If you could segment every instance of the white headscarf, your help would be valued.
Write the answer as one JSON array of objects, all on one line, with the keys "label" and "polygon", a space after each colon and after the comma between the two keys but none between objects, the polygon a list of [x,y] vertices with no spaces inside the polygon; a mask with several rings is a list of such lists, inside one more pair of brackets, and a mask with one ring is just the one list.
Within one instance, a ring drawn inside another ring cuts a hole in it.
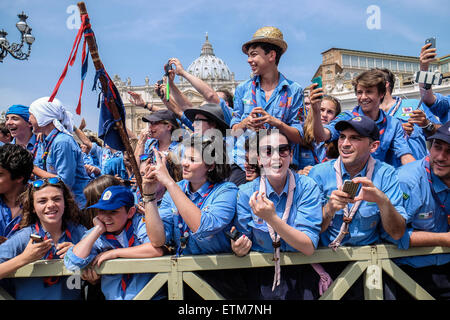
[{"label": "white headscarf", "polygon": [[55,98],[53,102],[49,102],[49,97],[43,97],[34,101],[30,106],[29,111],[36,119],[39,126],[42,127],[52,122],[58,130],[67,134],[72,135],[73,129],[73,114],[65,109],[61,102]]}]

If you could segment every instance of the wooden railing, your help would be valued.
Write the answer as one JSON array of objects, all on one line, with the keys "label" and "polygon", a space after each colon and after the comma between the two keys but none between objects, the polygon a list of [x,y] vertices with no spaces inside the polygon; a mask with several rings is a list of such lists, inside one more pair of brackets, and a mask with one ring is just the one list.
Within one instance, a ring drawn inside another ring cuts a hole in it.
[{"label": "wooden railing", "polygon": [[[340,247],[336,251],[326,248],[317,249],[312,256],[306,256],[300,253],[281,253],[281,265],[293,265],[349,261],[348,265],[321,297],[320,300],[339,300],[364,272],[365,300],[383,300],[383,287],[382,270],[391,277],[413,297],[422,300],[431,300],[435,299],[394,263],[391,259],[395,258],[421,255],[450,253],[450,248],[444,247],[431,247],[413,248],[406,250],[399,250],[394,245],[382,245],[351,247]],[[249,268],[273,266],[273,255],[253,252],[244,257],[238,257],[232,254],[202,255],[176,257],[168,256],[145,259],[118,259],[106,261],[96,271],[100,274],[157,273],[134,299],[149,300],[167,282],[169,300],[183,300],[183,283],[188,284],[199,296],[206,300],[219,300],[224,298],[216,290],[194,272],[198,271]],[[22,267],[8,277],[12,278],[25,277],[69,276],[75,273],[66,269],[62,260],[41,260]],[[0,299],[13,299],[4,290],[0,288]]]}]

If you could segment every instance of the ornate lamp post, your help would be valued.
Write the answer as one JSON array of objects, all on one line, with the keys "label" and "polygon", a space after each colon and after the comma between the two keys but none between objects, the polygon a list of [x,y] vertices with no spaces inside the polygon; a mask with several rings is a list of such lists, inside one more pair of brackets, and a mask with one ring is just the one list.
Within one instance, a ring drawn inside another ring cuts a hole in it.
[{"label": "ornate lamp post", "polygon": [[[26,20],[28,17],[22,10],[22,14],[18,14],[19,20],[16,25],[17,29],[21,32],[21,44],[14,43],[10,44],[6,37],[8,34],[4,29],[0,30],[0,61],[1,63],[8,53],[16,59],[21,60],[27,60],[31,52],[31,46],[35,39],[31,33],[32,29],[27,25]],[[21,50],[25,42],[28,46],[28,50],[26,53]]]}]

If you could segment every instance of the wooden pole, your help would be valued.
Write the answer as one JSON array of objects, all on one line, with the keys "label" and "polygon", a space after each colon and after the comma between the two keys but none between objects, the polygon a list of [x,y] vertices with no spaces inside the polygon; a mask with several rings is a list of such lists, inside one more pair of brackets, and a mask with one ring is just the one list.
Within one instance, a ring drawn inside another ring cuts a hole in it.
[{"label": "wooden pole", "polygon": [[[131,163],[133,172],[136,178],[136,181],[140,191],[143,195],[142,180],[135,156],[129,141],[129,139],[124,127],[117,107],[113,98],[108,99],[108,105],[116,122],[115,128],[118,132],[125,147]],[[95,39],[93,35],[85,35],[85,36],[94,65],[96,71],[104,68],[98,53],[98,48]],[[105,75],[101,74],[99,78],[105,99],[108,88],[108,80]],[[87,14],[87,10],[84,2],[78,2],[78,6],[81,16]]]}]

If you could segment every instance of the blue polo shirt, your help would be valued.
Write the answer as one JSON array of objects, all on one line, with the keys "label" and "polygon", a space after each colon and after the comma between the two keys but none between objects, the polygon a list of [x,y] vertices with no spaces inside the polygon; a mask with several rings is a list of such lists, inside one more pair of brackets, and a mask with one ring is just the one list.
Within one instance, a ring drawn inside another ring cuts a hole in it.
[{"label": "blue polo shirt", "polygon": [[[272,116],[282,120],[290,126],[294,127],[300,131],[300,122],[298,118],[298,112],[303,106],[303,90],[298,83],[287,79],[279,72],[279,82],[268,101],[266,101],[265,92],[260,85],[260,76],[256,76],[256,90],[255,94],[256,98],[257,106],[262,108]],[[250,114],[251,110],[255,108],[252,101],[252,78],[236,86],[234,98],[234,107],[230,124],[231,129],[234,125],[238,124]],[[242,148],[245,142],[245,138],[242,134],[236,141],[230,158],[244,170],[243,164],[245,160],[245,153]],[[288,102],[288,107],[284,106],[281,101],[286,91],[287,92]]]},{"label": "blue polo shirt", "polygon": [[[320,163],[326,159],[326,153],[327,149],[325,143],[325,142],[316,143],[315,140],[312,144],[313,149],[306,148],[300,144],[295,144],[293,150],[293,158],[292,163],[298,167],[298,170],[300,170],[307,166],[313,166]],[[300,132],[302,138],[304,139],[304,135],[303,124],[299,128],[301,129]]]},{"label": "blue polo shirt", "polygon": [[[394,166],[397,163],[388,162],[388,153],[393,152],[393,157],[400,159],[400,157],[406,154],[413,154],[404,136],[404,131],[399,120],[391,116],[387,115],[384,111],[380,109],[379,116],[375,122],[380,130],[384,129],[383,133],[380,137],[380,145],[376,151],[372,154],[373,158],[383,161]],[[358,106],[352,110],[354,111],[345,111],[341,113],[327,125],[323,127],[330,130],[331,136],[330,142],[339,139],[339,131],[335,129],[336,123],[342,120],[348,120],[358,115],[364,115],[362,108]]]},{"label": "blue polo shirt", "polygon": [[[342,245],[355,246],[360,246],[373,244],[380,242],[380,234],[385,232],[381,225],[380,211],[376,203],[362,201],[349,226],[349,233],[342,240]],[[407,215],[403,206],[403,194],[400,188],[397,173],[393,167],[376,159],[372,180],[373,184],[387,196],[392,204],[401,216],[407,219]],[[332,191],[337,190],[336,173],[334,166],[336,158],[327,162],[316,165],[310,171],[308,176],[315,180],[321,191],[322,197],[322,206],[325,206],[331,195]],[[322,245],[327,246],[338,236],[343,220],[344,210],[337,211],[328,228],[321,235],[321,241]],[[343,164],[341,167],[342,177],[343,181],[351,178]],[[367,164],[366,165],[355,177],[359,177],[366,176]],[[349,211],[353,204],[349,204]]]},{"label": "blue polo shirt", "polygon": [[227,239],[224,232],[231,230],[231,224],[235,214],[236,206],[236,198],[238,190],[235,184],[228,182],[217,183],[211,188],[211,183],[207,182],[195,192],[191,192],[189,188],[189,181],[183,180],[177,183],[177,184],[194,204],[199,205],[200,203],[201,217],[200,225],[196,233],[187,228],[187,224],[181,219],[181,225],[180,227],[178,210],[168,192],[166,192],[163,198],[159,209],[159,213],[164,224],[166,240],[166,245],[175,242],[177,249],[180,245],[181,232],[185,232],[186,229],[189,234],[187,244],[182,254],[186,255],[191,254],[212,254],[226,252],[231,252],[230,240]]},{"label": "blue polo shirt", "polygon": [[13,219],[12,218],[11,210],[10,209],[6,204],[3,199],[3,195],[0,195],[0,236],[2,236],[8,238],[12,236],[18,229],[14,230],[13,230],[16,225],[19,224],[22,218],[22,215],[20,214]]},{"label": "blue polo shirt", "polygon": [[[54,139],[49,148],[45,168],[41,162],[41,169],[60,177],[70,190],[74,193],[76,201],[81,208],[83,208],[86,201],[83,190],[90,180],[86,172],[83,161],[82,152],[80,148],[72,136],[69,135],[62,132],[59,132]],[[47,145],[50,143],[52,135],[56,133],[59,130],[55,128],[51,132],[40,145],[43,153]]]},{"label": "blue polo shirt", "polygon": [[[151,273],[138,273],[136,274],[130,274],[131,278],[126,288],[125,292],[123,292],[121,286],[122,274],[106,274],[101,276],[101,285],[102,291],[107,300],[130,300],[134,298],[155,275]],[[115,249],[111,243],[110,244],[103,235],[96,240],[88,257],[83,259],[77,256],[73,253],[73,248],[69,249],[64,259],[65,267],[73,271],[86,267],[96,256],[102,252]],[[135,241],[133,246],[137,246],[146,243],[150,242],[147,234],[143,215],[136,213],[132,219],[133,233],[135,237]],[[128,248],[128,241],[125,229],[116,237],[124,248]],[[162,298],[162,295],[158,294],[152,299],[156,300]],[[92,228],[85,233],[83,238],[87,236],[94,229]]]},{"label": "blue polo shirt", "polygon": [[[410,236],[414,230],[442,233],[450,231],[448,222],[446,209],[449,211],[450,205],[450,201],[449,188],[444,184],[442,180],[431,171],[431,177],[432,183],[429,182],[425,168],[425,159],[421,159],[405,165],[398,169],[398,175],[401,188],[404,194],[404,204],[407,214],[407,229],[403,237],[398,241],[388,238],[392,242],[398,245],[399,249],[408,249],[410,245]],[[433,265],[441,265],[450,262],[450,254],[442,254],[440,255],[432,255],[409,257],[394,259],[399,264],[406,264],[418,268]],[[432,187],[439,200],[445,207],[442,208],[439,203],[433,196]]]},{"label": "blue polo shirt", "polygon": [[[19,300],[76,300],[81,299],[81,293],[80,289],[68,287],[68,276],[60,277],[59,282],[51,286],[45,286],[42,277],[14,278],[11,282],[15,289],[15,298]],[[20,230],[0,246],[0,264],[17,256],[23,252],[29,242],[31,233],[36,233],[33,226],[29,226]],[[64,231],[57,243],[67,242],[71,242],[75,244],[80,241],[83,235],[86,230],[84,226],[69,224],[67,228],[70,233],[71,237],[70,239]],[[49,239],[52,236],[47,232],[46,234]],[[55,254],[54,259],[60,259]]]},{"label": "blue polo shirt", "polygon": [[[438,124],[440,123],[436,116],[431,113],[428,107],[426,107],[422,104],[418,107],[419,100],[415,99],[402,99],[398,97],[393,97],[396,99],[396,103],[388,110],[387,114],[391,115],[400,121],[402,124],[408,122],[409,114],[415,109],[423,111],[428,119],[434,123]],[[426,138],[422,128],[421,128],[416,124],[414,124],[414,129],[410,136],[403,134],[412,152],[413,157],[417,160],[425,157],[428,153],[426,145]],[[400,161],[393,152],[388,152],[386,163],[393,163],[393,167],[400,167],[401,163]],[[393,115],[392,113],[399,103],[401,104]]]},{"label": "blue polo shirt", "polygon": [[[317,248],[322,220],[322,211],[320,190],[314,181],[308,177],[294,173],[296,187],[294,191],[293,201],[286,224],[304,233],[309,237],[315,248]],[[260,181],[260,176],[258,178],[239,187],[237,206],[237,214],[234,222],[237,230],[246,235],[252,242],[252,246],[251,250],[262,252],[270,253],[274,251],[268,227],[266,222],[254,214],[249,205],[249,201],[254,192],[259,191]],[[281,218],[285,210],[289,186],[289,181],[290,177],[288,176],[283,190],[280,195],[275,192],[268,179],[266,179],[266,194],[269,200],[274,203],[276,214]],[[297,251],[282,239],[280,251]]]},{"label": "blue polo shirt", "polygon": [[441,124],[445,124],[446,122],[450,120],[450,96],[442,96],[444,95],[438,93],[434,93],[436,99],[435,103],[431,106],[429,108],[430,111],[439,118]]}]

